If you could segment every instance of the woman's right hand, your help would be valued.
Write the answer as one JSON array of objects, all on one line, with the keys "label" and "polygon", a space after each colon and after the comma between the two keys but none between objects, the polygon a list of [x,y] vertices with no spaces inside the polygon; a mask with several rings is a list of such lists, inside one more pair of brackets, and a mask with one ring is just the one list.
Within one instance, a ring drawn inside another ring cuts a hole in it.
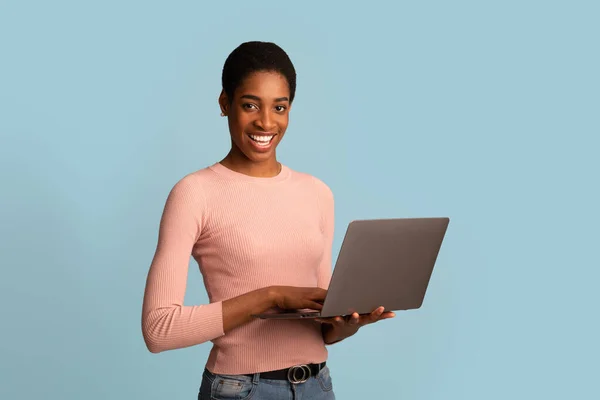
[{"label": "woman's right hand", "polygon": [[325,289],[314,287],[304,287],[282,286],[273,286],[269,288],[272,296],[274,305],[281,309],[311,309],[320,311],[327,292]]},{"label": "woman's right hand", "polygon": [[262,313],[274,307],[278,307],[281,309],[311,309],[320,311],[327,291],[323,289],[315,287],[311,288],[283,286],[271,286],[255,290],[232,298],[224,301],[222,305],[223,319],[223,329],[225,333],[254,319],[253,315]]}]

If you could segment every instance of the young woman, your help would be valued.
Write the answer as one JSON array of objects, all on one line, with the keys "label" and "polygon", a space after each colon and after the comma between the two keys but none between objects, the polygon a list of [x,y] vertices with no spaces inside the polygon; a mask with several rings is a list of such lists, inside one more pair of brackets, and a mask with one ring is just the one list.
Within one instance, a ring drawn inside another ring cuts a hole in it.
[{"label": "young woman", "polygon": [[[327,363],[327,345],[338,342],[354,334],[363,325],[394,316],[380,308],[370,315],[322,320],[259,320],[251,316],[272,309],[320,309],[331,277],[334,206],[332,192],[323,182],[312,176],[292,170],[276,160],[276,148],[285,135],[296,86],[296,72],[285,51],[273,43],[247,42],[235,49],[226,60],[222,75],[222,92],[219,99],[222,116],[227,117],[232,148],[223,160],[187,175],[175,184],[168,196],[161,220],[157,247],[147,278],[142,317],[143,336],[149,350],[154,353],[196,345],[210,341],[213,345],[204,372],[198,399],[335,399]],[[204,305],[183,306],[190,255],[198,262],[210,301]]]}]

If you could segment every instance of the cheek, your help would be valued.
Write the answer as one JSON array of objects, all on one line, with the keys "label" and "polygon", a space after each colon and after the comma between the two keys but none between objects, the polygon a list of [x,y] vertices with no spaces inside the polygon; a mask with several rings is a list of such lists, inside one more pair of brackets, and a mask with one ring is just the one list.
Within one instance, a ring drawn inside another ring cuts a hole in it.
[{"label": "cheek", "polygon": [[251,127],[253,123],[253,118],[252,120],[251,116],[245,115],[239,115],[236,122],[237,134],[240,134]]},{"label": "cheek", "polygon": [[247,122],[237,116],[236,117],[231,119],[229,123],[229,126],[231,134],[236,137],[240,137],[243,133],[245,129]]},{"label": "cheek", "polygon": [[286,114],[284,117],[283,115],[280,121],[279,120],[279,125],[281,130],[284,131],[287,129],[289,121],[289,116]]}]

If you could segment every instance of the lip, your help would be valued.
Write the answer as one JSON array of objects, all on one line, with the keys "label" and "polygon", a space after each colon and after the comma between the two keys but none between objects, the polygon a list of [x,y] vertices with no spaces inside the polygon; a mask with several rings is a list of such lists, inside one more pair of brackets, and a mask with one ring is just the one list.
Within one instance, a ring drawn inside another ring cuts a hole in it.
[{"label": "lip", "polygon": [[[275,140],[275,136],[277,136],[277,133],[271,132],[249,132],[245,134],[248,136],[248,140],[254,151],[262,153],[267,152],[273,147],[273,144]],[[259,146],[254,140],[250,138],[250,135],[255,136],[273,136],[273,137],[267,146]]]}]

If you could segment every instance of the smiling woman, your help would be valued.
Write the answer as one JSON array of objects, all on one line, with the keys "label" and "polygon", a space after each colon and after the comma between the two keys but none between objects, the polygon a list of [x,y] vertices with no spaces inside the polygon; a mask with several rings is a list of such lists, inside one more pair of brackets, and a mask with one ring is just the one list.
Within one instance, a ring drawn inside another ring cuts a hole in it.
[{"label": "smiling woman", "polygon": [[[148,349],[154,353],[212,342],[213,346],[207,361],[198,399],[273,399],[290,398],[335,399],[327,361],[326,345],[341,341],[355,333],[361,325],[390,317],[378,309],[370,316],[328,320],[259,320],[251,316],[275,309],[321,309],[330,280],[334,217],[333,196],[328,186],[314,176],[291,170],[277,160],[276,149],[285,134],[295,93],[296,73],[286,53],[274,43],[250,42],[241,45],[231,53],[224,65],[222,79],[223,89],[219,99],[222,115],[227,117],[232,148],[221,161],[188,174],[176,183],[167,198],[160,224],[157,248],[148,273],[142,313],[142,331]],[[203,275],[210,303],[201,305],[183,305],[190,254],[196,260]]]},{"label": "smiling woman", "polygon": [[230,153],[221,163],[225,166],[242,173],[259,176],[271,176],[280,173],[281,165],[277,162],[275,152],[277,146],[282,139],[288,126],[289,114],[295,94],[296,82],[296,74],[293,64],[285,52],[274,43],[250,42],[240,46],[231,53],[224,65],[222,79],[223,90],[219,98],[222,115],[228,117],[232,146]]},{"label": "smiling woman", "polygon": [[279,173],[280,168],[276,161],[275,150],[284,135],[288,125],[290,105],[290,91],[287,78],[279,73],[273,72],[257,71],[248,76],[229,98],[224,91],[219,99],[223,114],[228,116],[229,126],[232,142],[232,150],[223,162],[227,166],[234,168],[236,166],[241,167],[251,161],[253,166],[263,169],[269,174]]}]

